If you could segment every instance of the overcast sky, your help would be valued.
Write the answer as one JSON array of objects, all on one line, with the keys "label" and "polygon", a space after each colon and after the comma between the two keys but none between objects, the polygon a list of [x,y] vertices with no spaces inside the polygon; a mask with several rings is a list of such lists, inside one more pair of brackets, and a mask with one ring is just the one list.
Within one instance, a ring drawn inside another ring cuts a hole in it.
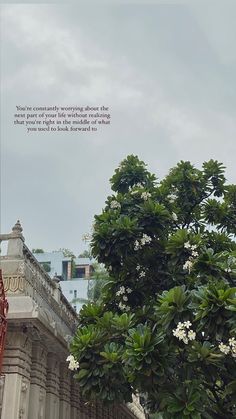
[{"label": "overcast sky", "polygon": [[[227,1],[180,4],[121,4],[116,3],[87,5],[77,4],[14,4],[2,5],[1,62],[2,105],[1,146],[2,150],[1,187],[1,232],[9,232],[17,219],[21,219],[27,246],[40,247],[48,251],[64,247],[71,248],[77,256],[85,247],[81,239],[83,234],[89,231],[95,213],[100,213],[110,189],[109,180],[120,161],[129,154],[136,154],[148,164],[148,168],[162,178],[180,159],[192,161],[198,168],[205,161],[212,158],[222,161],[227,167],[226,175],[229,181],[236,183],[236,120],[235,116],[236,100],[235,82],[236,76],[236,3]],[[112,125],[96,133],[53,134],[37,133],[27,134],[21,126],[15,127],[12,123],[16,105],[88,105],[108,105],[112,109]]]}]

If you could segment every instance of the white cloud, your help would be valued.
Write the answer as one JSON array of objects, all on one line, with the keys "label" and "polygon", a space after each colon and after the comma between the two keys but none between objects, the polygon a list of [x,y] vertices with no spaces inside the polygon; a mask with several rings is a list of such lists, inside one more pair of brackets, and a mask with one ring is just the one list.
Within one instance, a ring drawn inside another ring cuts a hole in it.
[{"label": "white cloud", "polygon": [[[234,31],[233,18],[226,15],[205,13],[205,6],[191,7],[187,6],[144,5],[139,7],[130,5],[89,7],[80,5],[67,6],[47,5],[9,5],[3,7],[2,56],[3,104],[4,102],[2,135],[3,157],[3,182],[10,186],[3,188],[3,197],[6,203],[3,209],[3,228],[7,230],[19,216],[33,245],[46,248],[69,247],[78,252],[82,234],[89,229],[92,217],[102,206],[109,189],[108,180],[119,161],[129,153],[139,154],[160,177],[180,159],[192,160],[196,165],[211,157],[221,159],[228,168],[228,177],[236,182],[234,156],[236,152],[235,137],[236,132],[234,87],[235,79],[234,63],[235,57],[232,42]],[[15,104],[35,104],[96,105],[109,105],[112,110],[112,125],[95,136],[61,135],[26,135],[23,129],[11,126]]]}]

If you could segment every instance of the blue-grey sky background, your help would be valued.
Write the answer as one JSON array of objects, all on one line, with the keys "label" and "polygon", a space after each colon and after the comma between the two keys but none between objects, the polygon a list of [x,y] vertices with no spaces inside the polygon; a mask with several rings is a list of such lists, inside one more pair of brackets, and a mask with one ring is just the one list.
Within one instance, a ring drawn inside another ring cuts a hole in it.
[{"label": "blue-grey sky background", "polygon": [[[197,167],[210,158],[218,159],[226,165],[228,181],[236,183],[236,121],[235,117],[236,99],[235,85],[236,79],[236,3],[232,1],[152,3],[146,4],[138,3],[122,4],[117,1],[109,4],[100,3],[46,4],[2,4],[1,9],[1,83],[2,87],[1,134],[1,231],[8,233],[17,219],[21,220],[27,245],[31,247],[41,247],[48,251],[66,247],[72,249],[77,256],[85,247],[81,236],[90,229],[94,214],[99,213],[110,190],[109,179],[121,160],[129,154],[136,154],[148,164],[148,168],[161,179],[180,159],[192,161]],[[16,105],[69,105],[88,105],[109,105],[112,112],[112,125],[96,133],[53,134],[35,133],[28,134],[23,127],[12,125]]]}]

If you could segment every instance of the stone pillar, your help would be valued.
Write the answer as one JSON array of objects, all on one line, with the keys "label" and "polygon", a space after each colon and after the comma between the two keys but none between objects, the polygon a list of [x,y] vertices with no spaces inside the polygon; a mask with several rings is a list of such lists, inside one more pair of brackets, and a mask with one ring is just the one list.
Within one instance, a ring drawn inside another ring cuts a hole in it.
[{"label": "stone pillar", "polygon": [[85,278],[89,278],[90,276],[90,266],[89,265],[85,265]]},{"label": "stone pillar", "polygon": [[59,419],[65,419],[70,418],[70,396],[71,396],[70,392],[71,376],[71,372],[68,368],[68,364],[66,363],[61,363],[60,366],[60,393],[59,391],[60,399],[60,410]]},{"label": "stone pillar", "polygon": [[68,261],[67,270],[67,278],[69,281],[72,277],[72,261]]},{"label": "stone pillar", "polygon": [[47,359],[47,368],[46,391],[46,410],[45,419],[59,419],[59,368],[58,355],[54,353],[49,353]]},{"label": "stone pillar", "polygon": [[70,397],[71,411],[71,415],[70,419],[77,419],[77,411],[79,407],[79,400],[78,402],[79,396],[79,392],[78,385],[76,381],[73,377],[73,374],[71,374],[71,384]]},{"label": "stone pillar", "polygon": [[3,400],[3,395],[4,389],[5,377],[6,376],[2,375],[0,377],[0,419],[1,417],[2,408]]},{"label": "stone pillar", "polygon": [[5,379],[3,395],[2,412],[2,419],[28,419],[28,409],[30,385],[31,350],[32,346],[31,341],[27,334],[18,329],[12,330],[8,330],[7,335],[6,346],[3,363],[3,372],[5,375]]},{"label": "stone pillar", "polygon": [[23,255],[23,248],[24,238],[22,234],[23,229],[22,228],[19,219],[12,229],[12,233],[9,236],[8,245],[7,256],[18,256],[22,257]]},{"label": "stone pillar", "polygon": [[28,419],[44,419],[45,417],[46,390],[46,374],[47,358],[47,354],[45,348],[39,341],[33,342],[32,353],[31,381],[29,403],[29,410]]}]

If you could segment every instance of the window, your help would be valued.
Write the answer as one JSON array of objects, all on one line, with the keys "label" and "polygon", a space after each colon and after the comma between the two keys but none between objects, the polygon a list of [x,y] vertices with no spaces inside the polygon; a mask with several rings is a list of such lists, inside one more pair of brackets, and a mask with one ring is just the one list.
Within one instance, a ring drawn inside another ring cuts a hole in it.
[{"label": "window", "polygon": [[74,290],[74,298],[77,298],[77,290]]},{"label": "window", "polygon": [[73,292],[73,290],[70,290],[69,293],[72,294]]},{"label": "window", "polygon": [[77,308],[75,304],[73,307],[76,312]]},{"label": "window", "polygon": [[76,271],[76,277],[79,278],[84,278],[85,276],[85,268],[80,267],[82,268],[77,268]]}]

